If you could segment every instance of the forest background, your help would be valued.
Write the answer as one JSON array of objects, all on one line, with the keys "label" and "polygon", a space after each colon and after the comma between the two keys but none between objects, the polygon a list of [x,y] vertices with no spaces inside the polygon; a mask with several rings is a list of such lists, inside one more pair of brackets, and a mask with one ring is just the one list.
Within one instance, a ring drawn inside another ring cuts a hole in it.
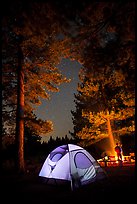
[{"label": "forest background", "polygon": [[[26,1],[21,0],[10,2],[3,4],[2,27],[2,72],[1,76],[2,88],[1,97],[2,95],[1,113],[2,117],[1,126],[2,131],[0,143],[1,159],[1,169],[8,164],[8,168],[14,166],[18,172],[24,172],[26,168],[27,162],[31,157],[34,163],[40,162],[51,149],[61,144],[71,142],[82,146],[90,151],[96,158],[101,156],[102,152],[109,149],[109,136],[114,137],[115,141],[120,141],[123,146],[124,153],[127,154],[134,151],[135,145],[134,141],[135,137],[135,29],[135,2],[129,2],[119,1],[118,3],[112,2],[69,1],[42,1],[38,2],[34,0]],[[54,139],[51,137],[48,143],[41,143],[41,135],[49,134],[53,129],[53,121],[38,119],[35,113],[35,109],[41,104],[41,100],[48,100],[54,92],[58,93],[60,90],[60,85],[64,83],[70,83],[70,79],[66,78],[61,72],[58,67],[62,59],[68,59],[72,61],[76,61],[82,65],[79,74],[79,82],[77,88],[77,93],[74,100],[76,109],[71,111],[74,128],[69,139],[65,134],[63,139],[59,138]]]}]

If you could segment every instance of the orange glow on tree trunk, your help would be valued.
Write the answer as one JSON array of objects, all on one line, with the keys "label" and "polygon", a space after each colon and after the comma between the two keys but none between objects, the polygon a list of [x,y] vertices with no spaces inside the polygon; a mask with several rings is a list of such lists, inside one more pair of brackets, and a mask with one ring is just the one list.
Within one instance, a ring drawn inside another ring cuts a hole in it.
[{"label": "orange glow on tree trunk", "polygon": [[24,164],[24,72],[22,64],[23,55],[22,52],[21,47],[22,46],[18,45],[18,71],[17,69],[18,75],[18,80],[17,97],[17,108],[16,125],[16,134],[17,152],[17,167],[20,172],[24,172],[25,169]]},{"label": "orange glow on tree trunk", "polygon": [[109,139],[111,151],[111,154],[115,155],[115,149],[114,151],[115,145],[115,143],[112,131],[110,119],[109,115],[109,111],[107,111],[107,124]]}]

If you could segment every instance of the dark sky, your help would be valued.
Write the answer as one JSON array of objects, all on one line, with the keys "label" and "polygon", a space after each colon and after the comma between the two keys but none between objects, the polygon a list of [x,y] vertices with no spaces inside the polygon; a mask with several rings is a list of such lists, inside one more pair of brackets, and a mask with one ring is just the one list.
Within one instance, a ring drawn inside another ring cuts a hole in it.
[{"label": "dark sky", "polygon": [[53,121],[54,131],[41,138],[44,140],[48,140],[50,136],[53,136],[53,138],[60,137],[64,137],[65,135],[70,136],[69,131],[73,131],[73,126],[72,119],[71,110],[75,110],[74,95],[74,93],[77,93],[77,84],[79,81],[78,73],[81,66],[78,62],[74,61],[70,61],[69,59],[63,59],[60,65],[59,64],[59,68],[61,71],[67,78],[71,78],[71,82],[69,83],[62,84],[59,88],[60,88],[60,92],[56,93],[53,93],[50,100],[49,101],[45,100],[42,100],[42,105],[37,108],[36,115],[40,118],[45,120],[49,120]]}]

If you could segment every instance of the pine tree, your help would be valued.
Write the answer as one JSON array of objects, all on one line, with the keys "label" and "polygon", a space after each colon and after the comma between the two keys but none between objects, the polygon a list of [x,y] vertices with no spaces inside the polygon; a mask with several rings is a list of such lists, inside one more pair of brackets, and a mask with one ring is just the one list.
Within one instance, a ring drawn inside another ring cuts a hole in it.
[{"label": "pine tree", "polygon": [[[129,92],[129,88],[127,80],[127,73],[121,70],[113,70],[113,73],[108,67],[103,69],[98,73],[94,70],[90,75],[84,77],[84,81],[78,88],[79,95],[78,93],[77,99],[79,99],[79,104],[77,101],[77,105],[76,114],[73,113],[74,117],[74,126],[76,121],[82,121],[82,118],[86,118],[88,121],[81,125],[77,124],[79,128],[76,128],[75,133],[79,139],[85,140],[85,144],[96,142],[104,138],[109,137],[113,139],[113,134],[115,138],[117,138],[122,135],[134,132],[135,130],[134,120],[135,110],[135,94],[134,89]],[[80,107],[82,107],[80,112]],[[114,140],[113,143],[114,148]]]},{"label": "pine tree", "polygon": [[[4,89],[3,90],[3,103],[5,107],[4,111],[7,115],[10,114],[14,120],[14,127],[8,120],[6,116],[4,122],[5,124],[8,121],[11,126],[15,129],[15,117],[16,119],[16,139],[18,154],[18,162],[17,162],[19,171],[24,171],[24,120],[27,120],[27,125],[32,125],[35,129],[39,130],[39,134],[48,132],[52,130],[52,122],[48,121],[37,120],[34,116],[32,120],[32,114],[34,107],[41,104],[41,98],[50,99],[50,92],[58,92],[59,90],[58,86],[62,83],[69,81],[60,72],[56,66],[60,62],[61,58],[61,54],[59,51],[59,47],[56,51],[54,48],[57,40],[56,36],[59,31],[59,27],[57,23],[58,22],[54,22],[55,18],[54,12],[51,10],[48,4],[44,4],[40,5],[36,3],[26,5],[29,6],[24,8],[23,2],[20,1],[17,5],[16,4],[10,5],[9,13],[3,17],[3,78]],[[12,115],[13,107],[16,112],[17,108],[17,113],[15,116],[15,112]],[[11,94],[7,93],[10,92],[11,87],[13,87],[13,91],[11,90]],[[15,9],[18,4],[19,7],[18,10]],[[11,78],[7,77],[11,74]],[[30,11],[28,13],[28,9],[29,7]],[[11,96],[8,100],[9,94]],[[7,83],[10,85],[7,87]]]},{"label": "pine tree", "polygon": [[[77,135],[77,137],[82,138],[84,145],[88,145],[88,140],[90,144],[108,136],[108,128],[110,135],[114,134],[115,136],[122,135],[126,133],[134,132],[134,108],[135,104],[134,100],[135,96],[135,80],[134,76],[135,66],[135,45],[134,47],[135,37],[134,27],[135,23],[134,19],[135,13],[135,4],[132,2],[119,2],[119,4],[103,2],[97,4],[91,3],[84,11],[80,13],[79,18],[84,26],[81,26],[81,31],[78,35],[76,41],[76,45],[73,50],[74,50],[75,56],[77,56],[84,67],[80,74],[81,85],[78,86],[78,91],[76,107],[76,112],[72,112],[74,117],[73,119],[74,123],[74,131],[73,135]],[[84,121],[83,117],[89,120],[80,126],[78,125],[80,121]],[[74,44],[75,38],[73,42]]]}]

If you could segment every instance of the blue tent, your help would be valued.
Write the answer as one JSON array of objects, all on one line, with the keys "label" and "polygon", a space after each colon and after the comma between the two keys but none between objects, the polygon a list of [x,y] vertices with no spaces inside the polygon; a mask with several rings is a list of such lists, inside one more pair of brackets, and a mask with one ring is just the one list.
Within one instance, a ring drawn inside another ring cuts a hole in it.
[{"label": "blue tent", "polygon": [[46,159],[40,171],[39,176],[42,177],[47,178],[47,181],[53,180],[57,183],[59,180],[66,181],[70,181],[71,183],[71,188],[72,190],[79,187],[79,186],[87,184],[103,178],[106,176],[104,171],[96,160],[83,148],[79,146],[72,144],[66,144],[68,145],[63,145],[58,147],[51,152]]}]

